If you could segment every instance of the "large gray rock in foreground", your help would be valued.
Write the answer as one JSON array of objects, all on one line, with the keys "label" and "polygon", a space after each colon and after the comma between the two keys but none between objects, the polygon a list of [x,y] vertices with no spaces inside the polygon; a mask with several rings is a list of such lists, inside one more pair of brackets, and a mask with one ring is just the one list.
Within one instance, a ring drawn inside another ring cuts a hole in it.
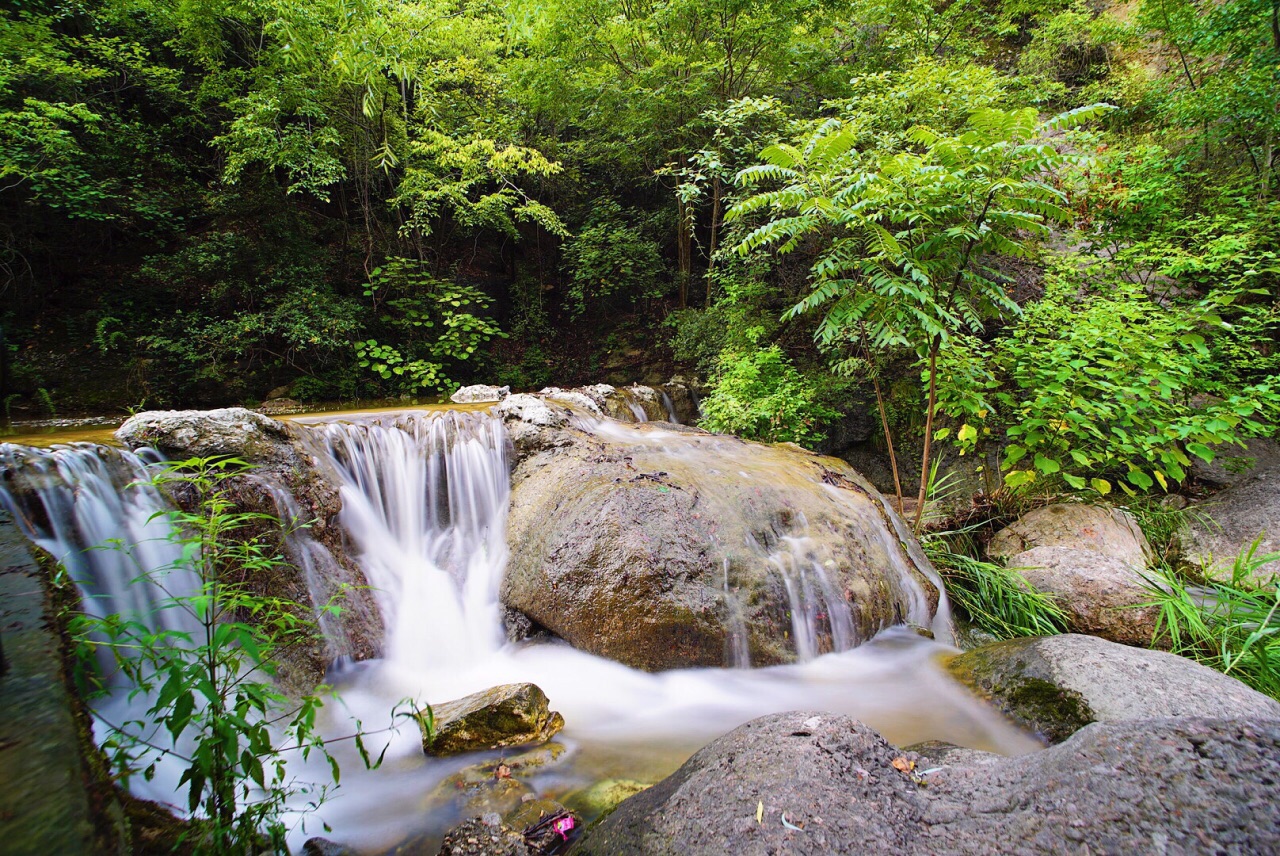
[{"label": "large gray rock in foreground", "polygon": [[516,452],[508,533],[511,557],[501,591],[502,602],[578,648],[633,666],[650,670],[740,664],[767,665],[852,646],[888,626],[905,622],[930,627],[938,592],[931,566],[907,528],[875,489],[841,461],[815,455],[793,446],[769,446],[664,423],[626,424],[573,411],[553,399],[513,394],[494,409],[505,421]]},{"label": "large gray rock in foreground", "polygon": [[1274,800],[1274,784],[1280,780],[1280,721],[1186,719],[1091,725],[1066,743],[1038,753],[988,764],[948,766],[924,771],[909,769],[913,756],[893,748],[871,729],[844,716],[789,712],[752,721],[705,747],[669,778],[625,802],[586,834],[571,852],[579,854],[678,854],[693,856],[732,854],[843,854],[899,856],[908,853],[1272,853],[1280,849],[1280,803]]},{"label": "large gray rock in foreground", "polygon": [[1116,722],[1158,717],[1280,717],[1280,704],[1231,677],[1177,655],[1116,644],[1090,636],[1071,634],[994,643],[968,652],[949,662],[953,674],[1021,725],[1057,743],[1091,722]]}]

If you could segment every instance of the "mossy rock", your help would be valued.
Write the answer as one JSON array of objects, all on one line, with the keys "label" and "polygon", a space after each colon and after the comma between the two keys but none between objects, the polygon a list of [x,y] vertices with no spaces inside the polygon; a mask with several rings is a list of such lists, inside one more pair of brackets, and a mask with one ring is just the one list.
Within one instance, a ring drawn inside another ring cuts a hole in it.
[{"label": "mossy rock", "polygon": [[596,783],[587,788],[567,796],[566,800],[586,817],[594,817],[602,815],[610,811],[625,800],[647,789],[651,785],[637,781],[622,779],[607,779]]},{"label": "mossy rock", "polygon": [[953,675],[1022,726],[1056,744],[1089,723],[1172,717],[1238,717],[1280,718],[1280,704],[1235,679],[1172,653],[1137,648],[1078,633],[1014,640],[983,646],[954,658],[947,665]]},{"label": "mossy rock", "polygon": [[558,712],[550,711],[547,697],[539,687],[530,683],[502,685],[453,701],[433,706],[434,732],[427,730],[425,721],[421,720],[424,752],[430,755],[444,756],[467,752],[546,742],[563,728],[564,720]]}]

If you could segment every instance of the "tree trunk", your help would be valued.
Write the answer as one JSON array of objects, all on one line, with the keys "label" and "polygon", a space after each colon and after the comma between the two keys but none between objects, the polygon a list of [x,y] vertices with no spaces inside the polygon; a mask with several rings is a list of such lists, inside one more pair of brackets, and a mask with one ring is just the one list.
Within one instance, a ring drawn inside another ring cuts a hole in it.
[{"label": "tree trunk", "polygon": [[940,335],[935,335],[930,347],[929,358],[929,387],[925,430],[917,508],[913,531],[918,535],[922,529],[923,515],[929,482],[929,470],[934,417],[937,403],[936,388],[937,372],[936,361],[941,341]]}]

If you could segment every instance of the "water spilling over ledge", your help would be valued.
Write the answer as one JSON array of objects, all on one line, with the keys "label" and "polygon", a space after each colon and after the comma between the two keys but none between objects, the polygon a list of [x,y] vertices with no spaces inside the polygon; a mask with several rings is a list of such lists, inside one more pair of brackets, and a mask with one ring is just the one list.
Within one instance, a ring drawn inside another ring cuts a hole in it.
[{"label": "water spilling over ledge", "polygon": [[[596,779],[623,777],[654,782],[704,742],[748,719],[781,709],[824,709],[856,716],[902,744],[932,738],[1013,753],[1034,746],[943,674],[935,660],[947,648],[899,625],[948,630],[935,577],[899,520],[857,474],[797,449],[768,447],[652,422],[630,426],[555,406],[550,424],[535,424],[506,411],[387,414],[333,420],[283,431],[248,419],[250,438],[226,453],[252,452],[269,464],[255,474],[262,502],[284,517],[307,517],[329,489],[341,500],[322,509],[335,532],[285,540],[307,590],[322,597],[327,577],[354,565],[371,588],[382,632],[373,658],[339,628],[328,628],[339,696],[323,713],[329,734],[348,734],[353,719],[380,723],[400,698],[439,703],[502,683],[536,682],[565,717],[565,762],[530,780],[533,787],[566,799]],[[42,451],[5,447],[5,502],[23,514],[28,535],[73,566],[86,594],[117,587],[120,605],[135,596],[122,571],[83,549],[113,538],[148,544],[153,536],[135,525],[169,500],[144,486],[148,462],[134,454],[91,447]],[[424,809],[424,800],[459,763],[423,760],[416,732],[395,738],[386,769],[367,773],[342,746],[343,795],[320,809],[337,837],[374,849],[454,821],[452,805]],[[156,416],[134,433],[177,455],[177,436]],[[311,468],[294,497],[280,462]],[[194,451],[209,452],[215,446],[206,435]],[[146,795],[172,801],[173,787]],[[630,658],[656,673],[616,662]]]}]

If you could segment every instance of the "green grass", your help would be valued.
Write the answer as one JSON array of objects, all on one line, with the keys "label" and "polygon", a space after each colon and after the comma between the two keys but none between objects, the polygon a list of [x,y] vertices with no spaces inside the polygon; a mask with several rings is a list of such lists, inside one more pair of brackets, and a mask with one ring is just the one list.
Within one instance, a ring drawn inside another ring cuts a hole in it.
[{"label": "green grass", "polygon": [[1040,592],[1027,582],[1017,568],[1009,568],[954,551],[946,538],[935,536],[925,538],[925,551],[943,578],[947,592],[954,605],[978,628],[1001,639],[1059,634],[1068,626],[1066,616],[1050,595]]},{"label": "green grass", "polygon": [[1230,581],[1210,580],[1198,585],[1169,570],[1154,573],[1148,578],[1154,595],[1150,604],[1160,607],[1154,644],[1167,644],[1172,651],[1235,677],[1258,691],[1280,700],[1280,590],[1276,573],[1260,581],[1255,574],[1262,565],[1280,559],[1280,553],[1258,555],[1260,537],[1234,559]]}]

